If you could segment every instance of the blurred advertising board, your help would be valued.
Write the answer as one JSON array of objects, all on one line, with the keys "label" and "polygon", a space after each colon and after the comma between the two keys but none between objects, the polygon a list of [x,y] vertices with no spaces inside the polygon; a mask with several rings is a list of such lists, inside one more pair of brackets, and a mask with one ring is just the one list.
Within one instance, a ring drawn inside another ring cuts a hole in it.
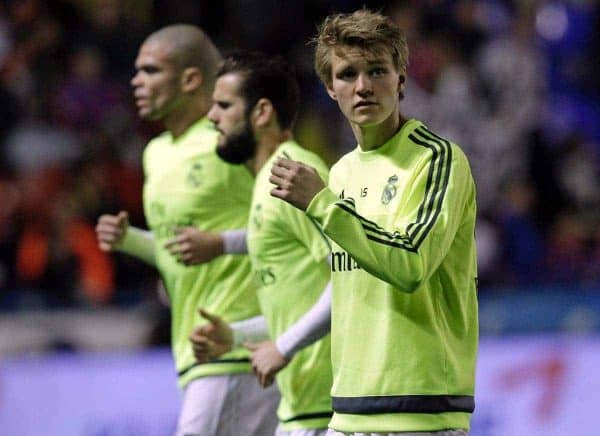
[{"label": "blurred advertising board", "polygon": [[[166,350],[123,354],[71,354],[0,359],[0,435],[37,436],[41,434],[49,436],[172,436],[181,396],[177,388],[170,355]],[[481,340],[477,379],[476,411],[472,423],[471,436],[498,436],[525,435],[529,436],[598,435],[596,415],[600,409],[600,338],[587,338],[544,336],[540,337],[486,338]]]}]

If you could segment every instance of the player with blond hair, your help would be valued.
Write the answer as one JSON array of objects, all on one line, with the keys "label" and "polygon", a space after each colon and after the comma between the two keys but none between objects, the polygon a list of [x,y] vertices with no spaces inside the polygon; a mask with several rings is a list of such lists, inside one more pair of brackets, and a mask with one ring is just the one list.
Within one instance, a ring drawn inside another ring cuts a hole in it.
[{"label": "player with blond hair", "polygon": [[477,274],[474,234],[476,212],[475,187],[467,159],[458,146],[433,132],[418,120],[405,118],[400,109],[406,78],[408,48],[401,30],[387,16],[360,9],[354,13],[328,16],[320,27],[316,43],[316,69],[328,93],[348,120],[358,144],[355,149],[340,159],[332,168],[327,187],[313,168],[290,159],[279,159],[272,168],[271,182],[275,184],[272,195],[291,203],[317,222],[333,243],[331,270],[333,286],[331,334],[333,375],[332,402],[334,414],[329,426],[331,435],[405,434],[457,436],[467,434],[474,405],[474,386],[478,333],[476,282]]}]

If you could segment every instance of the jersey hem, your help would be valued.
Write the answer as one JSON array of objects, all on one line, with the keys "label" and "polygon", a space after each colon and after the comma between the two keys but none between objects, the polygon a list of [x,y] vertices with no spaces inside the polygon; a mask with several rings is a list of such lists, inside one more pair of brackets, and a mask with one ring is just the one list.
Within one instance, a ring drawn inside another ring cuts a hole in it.
[{"label": "jersey hem", "polygon": [[471,413],[455,412],[451,412],[435,414],[408,413],[363,415],[353,414],[343,414],[335,412],[330,423],[329,427],[340,432],[427,432],[439,431],[451,429],[458,429],[469,430]]}]

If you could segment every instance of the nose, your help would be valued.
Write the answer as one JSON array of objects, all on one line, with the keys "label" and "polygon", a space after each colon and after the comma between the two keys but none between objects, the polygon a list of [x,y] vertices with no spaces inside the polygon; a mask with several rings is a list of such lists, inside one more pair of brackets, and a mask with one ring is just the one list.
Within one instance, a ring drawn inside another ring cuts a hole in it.
[{"label": "nose", "polygon": [[372,83],[371,79],[368,74],[360,73],[357,78],[356,85],[356,92],[360,95],[370,95],[372,92]]},{"label": "nose", "polygon": [[139,72],[138,72],[134,74],[130,81],[130,85],[135,88],[136,87],[140,86],[140,83]]},{"label": "nose", "polygon": [[215,105],[213,105],[209,111],[207,116],[210,121],[216,125],[218,124],[217,111],[215,107]]}]

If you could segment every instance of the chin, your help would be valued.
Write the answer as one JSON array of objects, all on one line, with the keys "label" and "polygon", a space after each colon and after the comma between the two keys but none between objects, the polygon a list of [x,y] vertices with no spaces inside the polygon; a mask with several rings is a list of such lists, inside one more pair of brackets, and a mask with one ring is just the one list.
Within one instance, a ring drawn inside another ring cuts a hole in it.
[{"label": "chin", "polygon": [[382,120],[381,117],[366,116],[358,116],[353,120],[353,124],[354,123],[361,127],[370,127],[375,126],[383,122],[383,118]]}]

